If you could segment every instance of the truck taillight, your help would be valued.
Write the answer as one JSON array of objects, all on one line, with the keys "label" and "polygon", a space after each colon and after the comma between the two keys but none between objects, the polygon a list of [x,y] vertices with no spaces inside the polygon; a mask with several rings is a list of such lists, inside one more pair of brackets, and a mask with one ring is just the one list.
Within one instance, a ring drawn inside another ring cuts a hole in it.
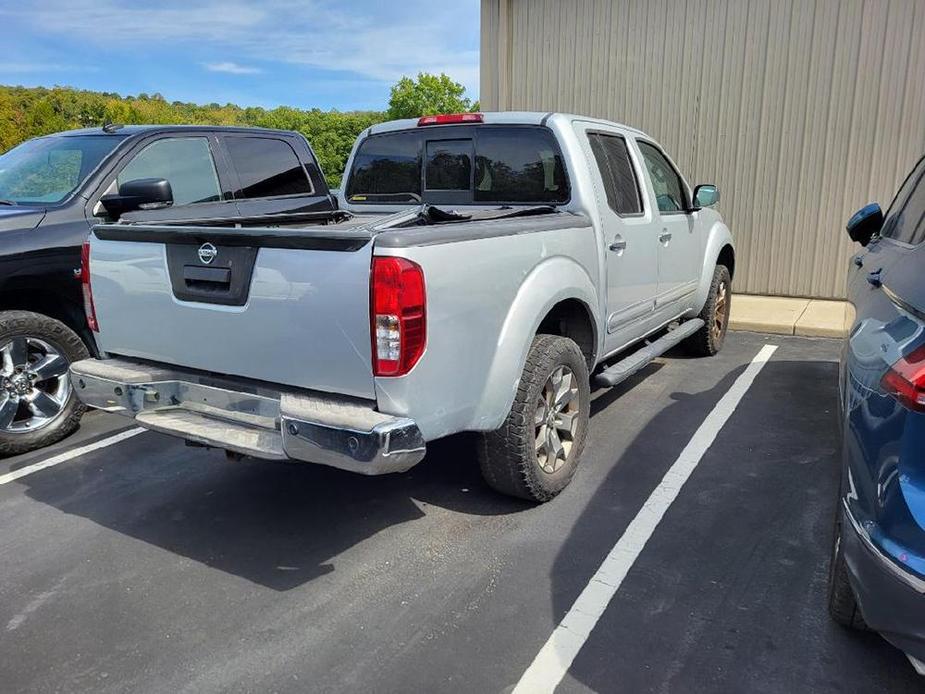
[{"label": "truck taillight", "polygon": [[898,360],[883,377],[881,384],[883,390],[895,397],[902,404],[909,409],[925,413],[925,344],[905,357]]},{"label": "truck taillight", "polygon": [[90,279],[90,241],[85,241],[82,246],[81,251],[81,264],[79,274],[79,279],[81,283],[82,289],[85,313],[88,327],[95,332],[99,332],[99,326],[96,315]]},{"label": "truck taillight", "polygon": [[420,266],[404,258],[373,256],[370,287],[370,308],[373,372],[375,376],[403,376],[411,370],[424,352],[426,341],[426,293],[423,271]]}]

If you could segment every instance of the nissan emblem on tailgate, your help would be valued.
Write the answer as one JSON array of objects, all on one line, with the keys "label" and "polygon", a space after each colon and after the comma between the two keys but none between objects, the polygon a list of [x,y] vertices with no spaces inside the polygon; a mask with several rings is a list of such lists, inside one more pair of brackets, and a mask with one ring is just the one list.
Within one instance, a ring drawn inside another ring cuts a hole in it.
[{"label": "nissan emblem on tailgate", "polygon": [[198,250],[198,256],[203,264],[209,264],[214,260],[218,253],[216,247],[210,243],[204,243]]}]

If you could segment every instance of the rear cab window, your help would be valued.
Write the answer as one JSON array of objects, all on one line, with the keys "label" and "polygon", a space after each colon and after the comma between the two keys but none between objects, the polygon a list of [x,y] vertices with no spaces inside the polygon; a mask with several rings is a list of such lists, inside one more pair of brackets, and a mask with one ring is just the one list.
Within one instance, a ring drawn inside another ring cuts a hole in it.
[{"label": "rear cab window", "polygon": [[372,135],[361,143],[354,157],[345,192],[349,204],[399,204],[415,202],[465,204],[564,204],[570,200],[569,184],[562,155],[553,133],[543,126],[510,126],[479,125],[425,128]]}]

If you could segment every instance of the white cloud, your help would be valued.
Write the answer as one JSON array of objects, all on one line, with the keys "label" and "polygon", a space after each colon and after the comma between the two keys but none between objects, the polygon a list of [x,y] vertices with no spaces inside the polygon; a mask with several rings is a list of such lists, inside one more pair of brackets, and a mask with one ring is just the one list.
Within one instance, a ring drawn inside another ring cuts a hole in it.
[{"label": "white cloud", "polygon": [[[440,4],[438,10],[427,0],[386,3],[369,2],[351,4],[349,8],[326,0],[267,0],[259,4],[238,0],[210,1],[192,6],[168,0],[157,5],[128,6],[116,0],[50,0],[34,7],[0,9],[0,25],[4,16],[15,16],[18,21],[31,23],[42,34],[80,35],[109,48],[122,44],[128,51],[143,43],[155,43],[167,50],[193,45],[200,54],[204,49],[245,60],[275,62],[357,73],[366,78],[386,82],[421,72],[445,73],[464,84],[472,95],[478,93],[479,51],[469,43],[460,47],[461,25],[476,24],[465,34],[478,36],[478,5],[472,0]],[[233,62],[214,62],[210,66],[242,67]],[[234,69],[219,70],[239,74]]]},{"label": "white cloud", "polygon": [[227,62],[207,63],[202,65],[209,71],[239,75],[258,74],[262,72],[259,68],[248,66],[240,65],[234,62],[226,61]]}]

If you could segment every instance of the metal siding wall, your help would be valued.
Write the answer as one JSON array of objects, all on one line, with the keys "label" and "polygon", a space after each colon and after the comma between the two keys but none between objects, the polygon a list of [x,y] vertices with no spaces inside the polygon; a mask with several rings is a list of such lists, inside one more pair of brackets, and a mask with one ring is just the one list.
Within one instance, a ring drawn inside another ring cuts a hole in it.
[{"label": "metal siding wall", "polygon": [[[925,0],[482,0],[482,108],[566,111],[611,119],[641,128],[663,144],[691,182],[716,182],[723,192],[720,208],[738,241],[737,289],[746,292],[797,296],[842,297],[851,245],[843,231],[845,219],[861,205],[876,199],[885,209],[904,176],[925,150]],[[509,16],[508,31],[498,32],[500,15]]]}]

